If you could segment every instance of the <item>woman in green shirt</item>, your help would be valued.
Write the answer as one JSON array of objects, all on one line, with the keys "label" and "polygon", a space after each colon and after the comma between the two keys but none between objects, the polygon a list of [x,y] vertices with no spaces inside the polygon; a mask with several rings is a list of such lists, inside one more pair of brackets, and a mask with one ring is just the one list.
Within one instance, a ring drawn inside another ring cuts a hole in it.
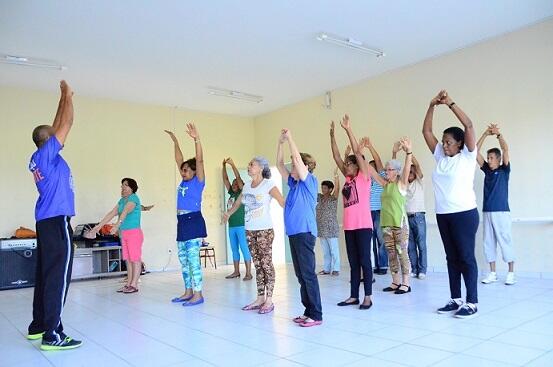
[{"label": "woman in green shirt", "polygon": [[[227,279],[240,278],[240,250],[242,253],[246,268],[246,274],[243,280],[247,281],[252,279],[251,268],[251,257],[247,241],[245,229],[245,212],[243,203],[236,212],[230,216],[228,222],[230,243],[233,257],[234,271],[226,277]],[[222,169],[223,181],[230,197],[227,203],[227,210],[231,208],[241,193],[244,183],[237,168],[231,158],[227,158],[223,160]],[[226,168],[227,163],[231,166],[235,177],[231,185]]]},{"label": "woman in green shirt", "polygon": [[[384,241],[388,255],[389,267],[391,271],[392,283],[389,287],[384,288],[383,291],[398,294],[403,294],[411,292],[410,281],[410,263],[408,255],[408,246],[409,230],[407,216],[405,210],[405,205],[407,190],[409,184],[408,180],[412,159],[412,145],[410,140],[406,137],[400,139],[399,144],[406,154],[404,166],[401,169],[401,162],[394,159],[387,162],[385,166],[386,178],[375,176],[374,178],[383,188],[381,199],[382,204],[380,222],[383,232]],[[399,272],[401,267],[401,280]]]}]

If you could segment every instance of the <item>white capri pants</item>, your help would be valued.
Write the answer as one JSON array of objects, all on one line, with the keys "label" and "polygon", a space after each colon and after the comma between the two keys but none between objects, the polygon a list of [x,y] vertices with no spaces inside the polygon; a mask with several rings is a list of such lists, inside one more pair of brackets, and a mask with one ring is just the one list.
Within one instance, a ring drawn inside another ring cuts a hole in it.
[{"label": "white capri pants", "polygon": [[497,255],[497,243],[501,249],[503,260],[508,263],[515,260],[514,250],[512,240],[511,230],[512,224],[510,212],[483,212],[483,222],[484,252],[487,262],[495,262]]}]

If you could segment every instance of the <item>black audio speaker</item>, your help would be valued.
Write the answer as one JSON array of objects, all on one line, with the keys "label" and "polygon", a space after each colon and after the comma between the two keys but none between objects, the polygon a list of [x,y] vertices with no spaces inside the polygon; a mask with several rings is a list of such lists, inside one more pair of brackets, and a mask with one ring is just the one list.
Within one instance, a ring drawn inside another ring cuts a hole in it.
[{"label": "black audio speaker", "polygon": [[35,274],[37,259],[36,249],[2,249],[0,252],[0,290],[17,288],[32,287],[35,285]]}]

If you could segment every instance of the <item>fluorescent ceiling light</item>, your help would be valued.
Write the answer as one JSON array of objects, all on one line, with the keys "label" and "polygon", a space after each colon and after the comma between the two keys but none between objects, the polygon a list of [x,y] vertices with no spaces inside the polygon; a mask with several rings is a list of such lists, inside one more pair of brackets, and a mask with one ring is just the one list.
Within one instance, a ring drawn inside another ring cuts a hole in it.
[{"label": "fluorescent ceiling light", "polygon": [[220,96],[225,97],[241,100],[257,103],[261,103],[263,101],[263,97],[261,96],[251,94],[238,91],[225,89],[216,87],[208,87],[208,94],[216,96]]},{"label": "fluorescent ceiling light", "polygon": [[52,69],[62,70],[66,70],[67,66],[62,65],[54,61],[23,56],[12,55],[4,54],[0,54],[0,63],[18,65],[32,67]]},{"label": "fluorescent ceiling light", "polygon": [[352,38],[344,38],[328,34],[329,33],[321,33],[316,37],[318,41],[322,41],[349,48],[363,52],[372,54],[377,57],[381,57],[386,56],[382,50],[366,46],[363,42]]}]

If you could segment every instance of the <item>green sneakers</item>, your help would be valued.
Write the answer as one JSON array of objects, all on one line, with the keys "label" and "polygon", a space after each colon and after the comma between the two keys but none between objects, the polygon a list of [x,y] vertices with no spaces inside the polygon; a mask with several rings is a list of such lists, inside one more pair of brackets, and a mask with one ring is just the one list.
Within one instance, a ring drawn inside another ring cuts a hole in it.
[{"label": "green sneakers", "polygon": [[27,339],[30,340],[37,340],[41,338],[42,338],[42,337],[44,333],[45,332],[39,332],[41,333],[29,334],[27,335]]},{"label": "green sneakers", "polygon": [[41,350],[48,351],[65,350],[70,349],[74,349],[79,347],[82,345],[82,341],[75,340],[69,337],[65,337],[63,340],[57,341],[47,341],[43,339],[41,346]]}]

